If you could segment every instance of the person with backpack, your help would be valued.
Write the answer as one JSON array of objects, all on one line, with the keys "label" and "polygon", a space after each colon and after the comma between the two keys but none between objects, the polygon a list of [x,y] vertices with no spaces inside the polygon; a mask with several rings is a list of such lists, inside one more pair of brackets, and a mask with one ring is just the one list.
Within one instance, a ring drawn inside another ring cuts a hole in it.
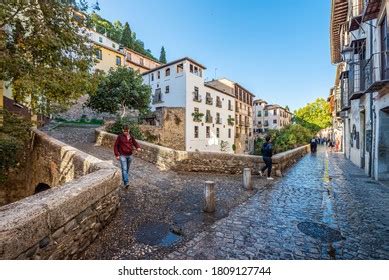
[{"label": "person with backpack", "polygon": [[129,131],[129,125],[123,125],[122,134],[118,135],[114,145],[114,153],[117,160],[120,160],[121,169],[122,173],[122,178],[125,188],[129,188],[129,169],[133,159],[132,155],[135,146],[136,151],[141,151],[141,147],[134,138]]},{"label": "person with backpack", "polygon": [[268,180],[272,180],[275,179],[271,177],[272,165],[272,155],[273,151],[272,150],[271,138],[268,134],[265,139],[266,141],[266,143],[264,143],[261,150],[263,159],[265,163],[265,165],[260,171],[260,176],[263,176],[263,174],[267,168],[267,178]]}]

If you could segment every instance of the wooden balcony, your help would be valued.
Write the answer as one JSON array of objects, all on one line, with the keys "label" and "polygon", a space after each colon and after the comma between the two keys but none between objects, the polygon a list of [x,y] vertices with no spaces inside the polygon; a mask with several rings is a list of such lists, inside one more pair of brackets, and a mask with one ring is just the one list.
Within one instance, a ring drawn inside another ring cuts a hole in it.
[{"label": "wooden balcony", "polygon": [[349,30],[350,32],[359,29],[362,22],[363,10],[363,5],[364,4],[361,3],[351,6],[350,7],[351,18],[349,24]]},{"label": "wooden balcony", "polygon": [[382,0],[367,0],[367,1],[363,15],[362,20],[364,22],[377,18],[379,13],[382,2]]}]

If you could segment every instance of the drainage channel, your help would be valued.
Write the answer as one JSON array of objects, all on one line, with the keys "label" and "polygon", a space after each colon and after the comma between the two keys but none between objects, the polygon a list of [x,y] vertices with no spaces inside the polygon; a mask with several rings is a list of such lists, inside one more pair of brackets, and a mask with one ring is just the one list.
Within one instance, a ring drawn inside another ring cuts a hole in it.
[{"label": "drainage channel", "polygon": [[334,193],[331,181],[332,178],[329,175],[329,164],[328,153],[326,152],[324,160],[324,167],[323,186],[324,188],[321,207],[323,212],[322,222],[320,223],[309,221],[299,223],[297,226],[300,231],[309,236],[322,242],[322,251],[326,250],[328,255],[332,259],[336,259],[336,250],[333,243],[341,241],[345,239],[342,235],[337,224],[334,206]]}]

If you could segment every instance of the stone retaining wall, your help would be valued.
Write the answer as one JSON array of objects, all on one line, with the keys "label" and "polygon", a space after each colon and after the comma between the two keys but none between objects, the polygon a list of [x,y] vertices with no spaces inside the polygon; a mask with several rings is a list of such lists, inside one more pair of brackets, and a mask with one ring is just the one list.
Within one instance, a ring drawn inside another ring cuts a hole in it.
[{"label": "stone retaining wall", "polygon": [[[44,180],[48,178],[55,183],[51,189],[23,199],[0,208],[0,259],[77,259],[80,255],[97,236],[99,232],[111,220],[119,205],[120,171],[112,165],[80,151],[48,136],[42,132],[35,130],[34,155],[36,151],[36,162],[31,172],[35,173],[36,181],[41,175]],[[35,179],[31,179],[33,184]]]},{"label": "stone retaining wall", "polygon": [[[200,172],[238,174],[242,173],[243,168],[251,168],[254,175],[258,173],[259,167],[263,167],[264,163],[261,156],[243,155],[237,155],[218,152],[193,152],[179,151],[142,141],[138,141],[142,147],[143,151],[134,156],[155,164],[161,169],[171,169],[177,171]],[[290,166],[309,151],[309,144],[289,151],[277,154],[273,156],[273,174],[279,176]],[[117,136],[113,134],[105,132],[103,127],[96,129],[96,144],[112,148]]]}]

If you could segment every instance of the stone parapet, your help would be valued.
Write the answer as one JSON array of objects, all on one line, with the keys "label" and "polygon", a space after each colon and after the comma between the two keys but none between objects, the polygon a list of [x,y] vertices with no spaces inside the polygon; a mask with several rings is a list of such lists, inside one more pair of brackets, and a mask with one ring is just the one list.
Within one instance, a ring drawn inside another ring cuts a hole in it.
[{"label": "stone parapet", "polygon": [[[41,173],[53,170],[51,176],[58,175],[53,188],[7,205],[0,208],[0,259],[76,259],[97,236],[100,231],[111,219],[119,206],[120,171],[112,165],[80,151],[48,136],[42,132],[34,129],[34,150],[47,153],[41,155],[46,161],[41,158],[34,159],[40,161],[33,171],[38,179]],[[59,174],[55,173],[56,167],[50,166],[57,163]],[[61,162],[66,162],[66,166],[61,169]],[[67,179],[60,180],[61,174]],[[66,170],[68,171],[69,177],[65,176]]]},{"label": "stone parapet", "polygon": [[[195,152],[179,151],[142,141],[137,141],[141,144],[143,151],[134,156],[155,164],[162,170],[171,169],[175,171],[200,172],[220,173],[233,174],[241,174],[244,168],[251,168],[253,174],[258,174],[259,168],[265,165],[261,156],[247,155],[238,155],[219,152]],[[309,151],[309,145],[305,145],[273,156],[273,174],[280,176],[290,166]],[[112,150],[117,136],[108,132],[104,131],[104,127],[96,128],[96,144],[112,148]]]}]

